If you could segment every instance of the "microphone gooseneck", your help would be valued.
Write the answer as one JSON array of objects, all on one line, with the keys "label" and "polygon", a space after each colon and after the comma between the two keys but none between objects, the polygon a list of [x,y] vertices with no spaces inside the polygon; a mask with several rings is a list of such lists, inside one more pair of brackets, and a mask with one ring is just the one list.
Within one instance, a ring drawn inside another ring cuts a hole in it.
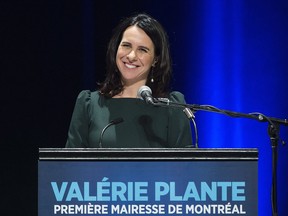
[{"label": "microphone gooseneck", "polygon": [[118,124],[124,121],[123,118],[119,117],[121,118],[117,118],[113,120],[112,120],[102,129],[99,140],[99,147],[102,148],[102,142],[104,134],[104,133],[110,126]]}]

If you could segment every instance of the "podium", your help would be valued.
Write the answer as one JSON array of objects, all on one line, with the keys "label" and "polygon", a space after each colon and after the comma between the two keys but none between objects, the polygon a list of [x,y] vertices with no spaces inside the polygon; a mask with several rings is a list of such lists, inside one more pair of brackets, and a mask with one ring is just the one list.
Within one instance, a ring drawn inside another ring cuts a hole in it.
[{"label": "podium", "polygon": [[108,149],[102,148],[84,149],[40,148],[38,166],[38,216],[67,215],[254,215],[258,215],[258,149],[198,149],[188,148],[166,149]]}]

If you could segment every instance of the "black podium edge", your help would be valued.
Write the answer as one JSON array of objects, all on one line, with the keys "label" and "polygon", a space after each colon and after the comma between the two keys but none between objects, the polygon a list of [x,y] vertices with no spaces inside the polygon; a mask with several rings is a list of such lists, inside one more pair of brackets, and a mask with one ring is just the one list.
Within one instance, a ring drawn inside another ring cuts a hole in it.
[{"label": "black podium edge", "polygon": [[230,161],[258,161],[258,148],[197,148],[199,149],[191,148],[134,148],[130,149],[124,148],[55,148],[39,148],[39,161],[69,160],[76,161],[80,160],[83,161],[107,161],[140,160],[177,160],[181,161],[186,160],[199,160],[201,161],[206,160],[221,161],[225,160]]}]

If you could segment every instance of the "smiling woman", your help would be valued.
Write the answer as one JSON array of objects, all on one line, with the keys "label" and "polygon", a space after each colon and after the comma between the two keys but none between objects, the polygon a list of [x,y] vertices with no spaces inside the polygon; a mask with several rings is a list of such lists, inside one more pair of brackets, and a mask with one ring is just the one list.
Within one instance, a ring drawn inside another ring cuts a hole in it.
[{"label": "smiling woman", "polygon": [[140,28],[134,25],[128,28],[124,33],[117,52],[116,59],[116,63],[121,75],[121,81],[125,87],[122,92],[114,97],[135,97],[135,94],[140,87],[146,84],[147,77],[151,69],[154,65],[155,67],[156,59],[154,52],[154,46],[152,41],[146,33]]},{"label": "smiling woman", "polygon": [[[107,70],[106,78],[97,91],[84,90],[78,96],[71,121],[69,129],[66,147],[90,147],[129,148],[171,148],[192,146],[192,137],[189,119],[185,115],[181,108],[177,108],[169,109],[165,107],[152,106],[137,98],[137,92],[143,86],[147,86],[152,89],[152,96],[156,98],[161,97],[165,97],[174,102],[185,103],[184,95],[179,92],[169,90],[171,71],[172,70],[168,39],[165,31],[159,22],[147,14],[137,14],[123,20],[116,28],[108,45],[106,60]],[[115,125],[115,119],[122,119]]]},{"label": "smiling woman", "polygon": [[[167,97],[170,91],[169,92],[170,79],[172,71],[168,37],[165,31],[159,22],[147,14],[136,14],[135,16],[129,17],[123,20],[119,24],[114,30],[114,32],[108,46],[106,62],[107,68],[107,73],[105,81],[100,86],[100,92],[107,97],[113,97],[126,91],[128,86],[123,83],[122,76],[123,63],[128,67],[139,66],[141,71],[146,71],[147,75],[145,79],[141,82],[151,88],[154,97]],[[136,97],[138,88],[142,85],[136,82],[131,88],[129,83],[130,90],[134,92],[133,97]]]}]

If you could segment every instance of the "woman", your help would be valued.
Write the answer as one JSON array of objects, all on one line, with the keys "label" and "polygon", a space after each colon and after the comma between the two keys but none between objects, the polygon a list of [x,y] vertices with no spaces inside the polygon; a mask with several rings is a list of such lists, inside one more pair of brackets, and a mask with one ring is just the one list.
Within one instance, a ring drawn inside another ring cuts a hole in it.
[{"label": "woman", "polygon": [[168,38],[160,23],[147,14],[137,14],[137,15],[124,19],[116,28],[108,46],[106,59],[107,69],[107,75],[105,81],[100,84],[99,90],[92,92],[88,90],[82,91],[78,96],[69,128],[68,137],[66,145],[67,148],[96,148],[100,147],[109,148],[171,148],[191,146],[192,140],[190,122],[181,109],[154,106],[146,103],[137,97],[137,92],[140,87],[145,85],[151,88],[153,97],[167,97],[174,102],[185,103],[184,96],[179,92],[169,92],[169,84],[171,73],[171,63]]}]

